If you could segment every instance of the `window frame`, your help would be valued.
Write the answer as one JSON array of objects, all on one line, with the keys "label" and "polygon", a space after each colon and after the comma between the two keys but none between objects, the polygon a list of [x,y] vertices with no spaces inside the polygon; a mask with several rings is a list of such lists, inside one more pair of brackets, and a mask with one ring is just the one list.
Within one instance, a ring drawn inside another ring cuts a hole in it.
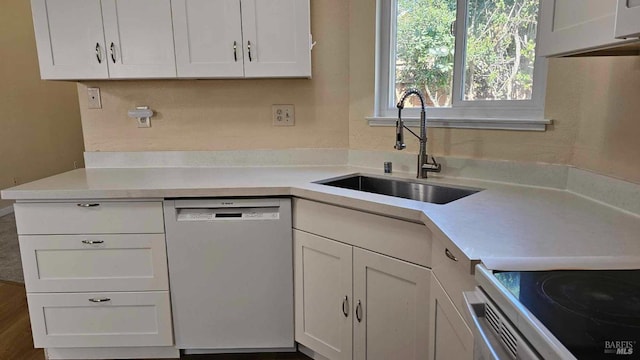
[{"label": "window frame", "polygon": [[[547,68],[547,59],[537,55],[534,65],[532,100],[463,100],[464,90],[464,71],[466,42],[467,0],[457,0],[455,36],[455,48],[452,95],[452,106],[444,108],[431,107],[427,108],[427,126],[432,127],[521,130],[544,131],[551,120],[544,119],[544,108]],[[397,109],[395,105],[395,92],[392,87],[395,83],[395,44],[397,0],[376,0],[376,26],[375,93],[374,116],[368,118],[370,126],[394,126],[397,115]],[[408,126],[418,126],[419,108],[404,108],[403,114]],[[540,28],[539,24],[535,42],[540,42]]]}]

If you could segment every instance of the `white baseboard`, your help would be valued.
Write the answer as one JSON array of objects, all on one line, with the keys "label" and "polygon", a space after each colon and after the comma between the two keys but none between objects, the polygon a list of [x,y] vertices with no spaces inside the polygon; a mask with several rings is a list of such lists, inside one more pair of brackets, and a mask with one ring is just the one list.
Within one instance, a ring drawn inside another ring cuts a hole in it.
[{"label": "white baseboard", "polygon": [[315,360],[329,360],[329,359],[321,355],[301,344],[298,344],[298,350],[305,355]]},{"label": "white baseboard", "polygon": [[74,359],[150,359],[168,359],[177,359],[181,356],[178,349],[174,347],[128,347],[126,348],[49,348],[45,349],[45,353],[48,360],[61,359],[69,360]]},{"label": "white baseboard", "polygon": [[3,208],[0,208],[0,217],[2,217],[10,214],[14,212],[14,210],[13,205]]}]

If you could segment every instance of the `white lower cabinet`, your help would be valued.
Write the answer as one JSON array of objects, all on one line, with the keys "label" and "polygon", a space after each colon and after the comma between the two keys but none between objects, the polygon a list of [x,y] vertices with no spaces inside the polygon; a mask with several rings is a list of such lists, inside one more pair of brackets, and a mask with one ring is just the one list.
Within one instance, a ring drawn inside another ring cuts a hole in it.
[{"label": "white lower cabinet", "polygon": [[295,340],[327,358],[338,360],[347,360],[352,358],[352,334],[353,330],[352,313],[353,306],[352,283],[352,261],[353,247],[334,241],[304,232],[294,229],[294,248],[295,328]]},{"label": "white lower cabinet", "polygon": [[169,294],[168,290],[163,292],[71,293],[28,294],[28,304],[35,347],[53,348],[62,347],[91,347],[168,346],[173,345]]},{"label": "white lower cabinet", "polygon": [[436,277],[432,274],[429,304],[430,314],[429,360],[473,360],[473,334],[465,322],[462,316],[453,303]]},{"label": "white lower cabinet", "polygon": [[365,250],[354,248],[354,316],[354,358],[359,360],[394,359],[413,360],[426,359],[428,352],[428,320],[429,283],[431,279],[431,270]]},{"label": "white lower cabinet", "polygon": [[104,234],[100,235],[21,235],[19,239],[27,292],[127,291],[169,290],[165,239],[164,234]]},{"label": "white lower cabinet", "polygon": [[174,347],[162,202],[158,201],[100,201],[20,202],[14,205],[34,344],[35,348],[45,348],[48,359],[156,358],[179,357],[179,351]]},{"label": "white lower cabinet", "polygon": [[339,360],[354,359],[426,359],[428,352],[428,318],[429,284],[432,273],[429,269],[294,229],[295,263],[296,341],[326,358]]}]

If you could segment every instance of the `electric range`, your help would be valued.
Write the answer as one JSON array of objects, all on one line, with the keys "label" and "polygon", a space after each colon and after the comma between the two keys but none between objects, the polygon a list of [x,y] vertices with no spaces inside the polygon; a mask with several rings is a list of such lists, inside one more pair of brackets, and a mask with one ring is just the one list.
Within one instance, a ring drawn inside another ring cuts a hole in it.
[{"label": "electric range", "polygon": [[479,265],[476,274],[479,285],[475,293],[465,293],[471,316],[474,320],[474,332],[476,336],[476,359],[627,359],[631,360],[640,359],[640,270],[617,270],[613,271],[593,270],[515,271],[490,271]]}]

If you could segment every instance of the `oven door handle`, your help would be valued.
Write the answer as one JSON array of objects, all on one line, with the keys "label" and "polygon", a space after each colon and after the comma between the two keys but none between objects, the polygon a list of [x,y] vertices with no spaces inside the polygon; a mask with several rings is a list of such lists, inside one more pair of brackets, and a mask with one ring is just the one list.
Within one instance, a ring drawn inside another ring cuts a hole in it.
[{"label": "oven door handle", "polygon": [[490,335],[487,333],[488,329],[480,323],[480,315],[484,315],[484,300],[479,297],[475,290],[474,292],[464,292],[463,294],[467,310],[472,320],[470,326],[474,336],[474,360],[495,360],[508,359],[499,357],[490,339]]}]

